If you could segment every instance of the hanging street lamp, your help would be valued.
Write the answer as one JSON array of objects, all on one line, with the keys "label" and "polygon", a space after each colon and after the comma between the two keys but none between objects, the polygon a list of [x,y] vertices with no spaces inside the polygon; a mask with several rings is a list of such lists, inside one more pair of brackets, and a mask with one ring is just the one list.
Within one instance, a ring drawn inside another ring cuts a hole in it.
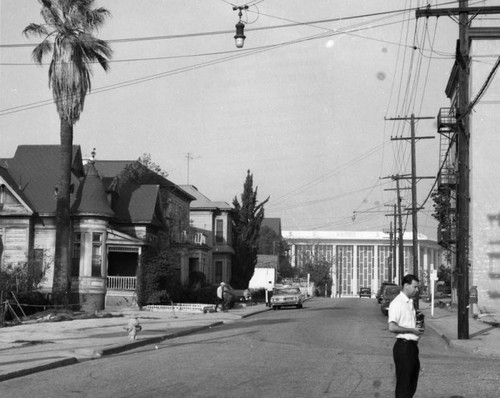
[{"label": "hanging street lamp", "polygon": [[234,6],[233,9],[234,11],[237,10],[240,12],[238,14],[239,18],[239,22],[235,25],[236,29],[236,33],[234,37],[235,41],[235,44],[237,48],[243,48],[245,39],[246,37],[244,34],[244,28],[245,26],[241,19],[242,15],[242,10],[246,10],[249,8],[247,4],[243,6]]}]

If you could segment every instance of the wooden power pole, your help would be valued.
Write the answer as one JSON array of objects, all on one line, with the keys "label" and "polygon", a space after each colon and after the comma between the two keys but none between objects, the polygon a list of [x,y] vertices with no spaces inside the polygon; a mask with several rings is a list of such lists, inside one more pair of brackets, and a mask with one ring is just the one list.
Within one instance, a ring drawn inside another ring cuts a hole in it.
[{"label": "wooden power pole", "polygon": [[433,179],[436,177],[416,177],[416,139],[434,139],[434,136],[415,137],[415,126],[416,120],[425,119],[434,119],[434,117],[415,117],[413,113],[410,118],[406,117],[399,117],[386,119],[391,121],[400,120],[410,120],[411,126],[411,134],[410,138],[402,137],[391,138],[391,140],[411,140],[411,181],[412,203],[411,209],[412,219],[412,243],[413,265],[413,274],[418,277],[419,273],[419,258],[418,235],[417,213],[419,209],[417,205],[417,179],[429,178]]},{"label": "wooden power pole", "polygon": [[[470,200],[469,187],[469,138],[470,134],[469,117],[469,101],[470,58],[469,51],[470,46],[469,33],[471,20],[479,15],[500,14],[500,6],[490,6],[468,7],[468,0],[458,0],[459,8],[434,8],[428,7],[416,10],[416,18],[425,17],[458,16],[459,30],[459,37],[457,49],[456,60],[459,67],[458,72],[457,134],[458,166],[457,217],[457,234],[456,257],[458,310],[457,321],[458,339],[469,339],[469,268],[470,264],[469,255],[469,204]],[[471,14],[472,19],[468,19]]]}]

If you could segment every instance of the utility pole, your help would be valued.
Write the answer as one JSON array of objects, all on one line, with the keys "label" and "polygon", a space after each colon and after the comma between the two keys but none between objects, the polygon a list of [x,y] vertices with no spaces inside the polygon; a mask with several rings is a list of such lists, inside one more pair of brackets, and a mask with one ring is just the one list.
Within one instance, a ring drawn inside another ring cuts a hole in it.
[{"label": "utility pole", "polygon": [[470,44],[469,36],[470,24],[469,15],[472,15],[472,19],[479,15],[500,14],[500,6],[492,6],[468,7],[468,0],[458,0],[459,8],[424,8],[416,10],[416,18],[424,17],[459,16],[459,37],[456,58],[458,69],[457,144],[459,165],[458,166],[457,221],[457,234],[456,257],[458,309],[457,319],[458,339],[469,339],[469,268],[470,264],[469,257],[469,208],[470,204],[469,187],[469,139],[470,133],[468,109],[470,100],[469,98],[470,60],[469,52]]},{"label": "utility pole", "polygon": [[[427,119],[434,119],[434,117],[417,117],[413,114],[411,114],[410,118],[406,117],[399,117],[386,119],[391,121],[402,120],[410,120],[411,128],[411,134],[410,138],[403,137],[391,138],[391,140],[406,140],[410,139],[411,145],[411,180],[412,202],[411,212],[412,214],[412,243],[413,265],[413,274],[418,277],[419,273],[419,258],[418,235],[417,213],[419,209],[417,206],[417,187],[416,164],[416,139],[434,139],[434,136],[415,137],[415,126],[416,120]],[[436,177],[418,177],[419,179],[426,178],[430,178],[434,179]]]},{"label": "utility pole", "polygon": [[191,153],[186,153],[185,158],[186,156],[187,162],[187,185],[189,185],[190,173],[190,160],[192,160],[200,158],[199,156],[197,157],[193,157]]},{"label": "utility pole", "polygon": [[[389,230],[383,230],[384,233],[388,233],[389,235],[389,254],[387,258],[387,276],[388,276],[386,280],[391,281],[393,280],[393,264],[395,260],[395,257],[393,257],[393,225],[391,220]],[[385,275],[385,272],[383,272],[383,275]]]},{"label": "utility pole", "polygon": [[[401,284],[404,272],[404,253],[403,230],[402,224],[401,201],[402,201],[400,193],[401,188],[400,187],[399,180],[406,177],[397,175],[395,176],[390,176],[385,178],[390,178],[396,181],[397,201],[396,205],[393,206],[398,209],[395,211],[394,215],[398,220],[398,225],[397,229],[399,233],[398,244],[398,278],[399,284]],[[394,190],[392,189],[384,189],[387,190]],[[408,189],[407,187],[403,189]]]},{"label": "utility pole", "polygon": [[402,200],[400,195],[400,191],[399,178],[396,178],[397,194],[397,210],[399,226],[398,225],[399,235],[399,259],[398,263],[399,267],[399,283],[401,286],[404,273],[404,259],[403,230],[402,222],[401,205]]},{"label": "utility pole", "polygon": [[391,281],[393,280],[393,264],[395,260],[395,259],[393,256],[393,225],[391,220],[390,225],[390,234],[389,232],[390,238],[390,254],[391,252],[389,259],[390,259],[389,264],[388,276],[388,280]]}]

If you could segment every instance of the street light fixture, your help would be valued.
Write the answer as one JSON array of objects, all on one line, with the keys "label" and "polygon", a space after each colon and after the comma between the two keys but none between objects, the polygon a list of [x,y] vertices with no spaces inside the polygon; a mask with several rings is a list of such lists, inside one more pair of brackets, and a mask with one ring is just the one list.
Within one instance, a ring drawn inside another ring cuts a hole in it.
[{"label": "street light fixture", "polygon": [[242,10],[246,10],[249,8],[247,4],[243,6],[234,6],[233,9],[234,11],[237,10],[240,12],[238,14],[239,18],[239,22],[235,25],[236,29],[236,33],[234,37],[236,46],[237,48],[241,48],[244,46],[244,42],[246,37],[244,34],[244,29],[245,25],[244,24],[241,20],[242,14]]}]

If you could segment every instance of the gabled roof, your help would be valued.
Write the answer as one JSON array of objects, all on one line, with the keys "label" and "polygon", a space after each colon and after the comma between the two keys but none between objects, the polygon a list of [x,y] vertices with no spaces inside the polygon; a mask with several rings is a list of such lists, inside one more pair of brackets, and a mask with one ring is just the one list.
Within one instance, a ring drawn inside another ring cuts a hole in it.
[{"label": "gabled roof", "polygon": [[107,189],[114,188],[117,183],[116,179],[128,166],[135,165],[148,175],[148,184],[155,184],[165,188],[187,201],[191,201],[195,199],[192,195],[189,194],[174,183],[166,178],[150,170],[145,166],[136,160],[97,160],[94,162],[99,174],[103,180]]},{"label": "gabled roof", "polygon": [[34,207],[26,196],[9,173],[8,170],[0,166],[0,183],[5,182],[5,183],[11,191],[13,195],[17,197],[21,204],[27,208],[27,211],[33,212]]},{"label": "gabled roof", "polygon": [[115,205],[115,217],[120,222],[128,222],[146,224],[164,225],[159,213],[160,198],[159,193],[160,188],[159,185],[128,185],[122,188],[122,189]]},{"label": "gabled roof", "polygon": [[281,219],[279,218],[264,218],[261,224],[261,228],[263,227],[267,227],[273,230],[277,235],[281,237],[282,235],[281,223]]},{"label": "gabled roof", "polygon": [[271,268],[278,269],[279,267],[279,256],[277,255],[270,255],[258,254],[257,257],[257,262],[255,266],[255,268]]},{"label": "gabled roof", "polygon": [[[32,210],[40,214],[54,213],[56,208],[55,189],[57,187],[59,175],[59,157],[60,145],[19,145],[13,158],[9,159],[3,159],[0,164],[6,171],[10,177],[13,184],[12,188],[17,190],[25,202],[30,204]],[[78,178],[84,176],[84,172],[81,159],[81,151],[79,146],[73,146],[72,183],[78,186]],[[74,194],[71,199],[74,200]]]},{"label": "gabled roof", "polygon": [[181,188],[196,199],[190,203],[190,208],[195,210],[208,209],[230,210],[231,208],[228,203],[220,201],[213,201],[200,192],[198,190],[194,185],[180,185]]}]

